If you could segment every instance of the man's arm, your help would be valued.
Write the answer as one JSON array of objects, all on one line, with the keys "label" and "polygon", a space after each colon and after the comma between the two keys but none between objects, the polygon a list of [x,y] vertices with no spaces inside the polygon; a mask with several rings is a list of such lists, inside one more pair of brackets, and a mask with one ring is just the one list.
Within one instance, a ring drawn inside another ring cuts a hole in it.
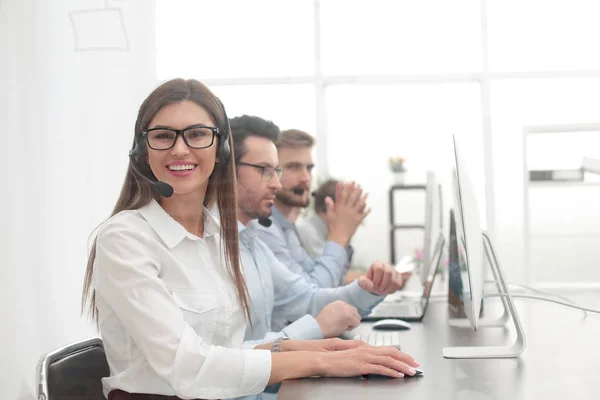
[{"label": "man's arm", "polygon": [[272,326],[276,328],[284,326],[291,321],[295,321],[307,314],[317,316],[322,309],[329,304],[339,300],[347,303],[357,308],[361,316],[369,314],[374,306],[381,301],[384,297],[370,293],[362,288],[357,281],[345,286],[336,288],[320,288],[313,283],[309,282],[301,276],[292,272],[280,262],[267,246],[263,242],[261,251],[265,253],[264,260],[270,260],[269,265],[272,275],[274,291],[274,307],[272,317]]},{"label": "man's arm", "polygon": [[304,315],[284,328],[284,329],[278,332],[268,332],[264,338],[256,340],[246,340],[243,344],[242,348],[254,348],[259,345],[273,342],[278,338],[286,336],[295,340],[318,340],[324,338],[320,326],[314,317],[310,315]]},{"label": "man's arm", "polygon": [[[327,242],[322,255],[316,259],[312,259],[302,247],[298,238],[295,234],[289,236],[289,244],[279,227],[274,224],[267,228],[258,224],[257,226],[260,238],[276,256],[279,261],[294,273],[301,276],[308,282],[313,283],[319,287],[336,287],[340,284],[347,260],[347,254],[346,249],[334,242]],[[297,252],[292,255],[292,251]]]}]

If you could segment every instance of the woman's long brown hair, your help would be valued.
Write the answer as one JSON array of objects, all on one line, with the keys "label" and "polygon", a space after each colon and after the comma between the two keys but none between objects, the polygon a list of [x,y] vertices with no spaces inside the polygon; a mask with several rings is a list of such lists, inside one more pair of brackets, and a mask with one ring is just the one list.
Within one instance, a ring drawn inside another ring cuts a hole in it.
[{"label": "woman's long brown hair", "polygon": [[[141,150],[137,158],[131,161],[137,163],[139,172],[135,171],[130,162],[120,194],[112,212],[111,217],[124,210],[136,210],[148,204],[153,198],[158,199],[159,196],[149,182],[139,176],[140,172],[152,179],[157,179],[145,162],[147,152],[145,143],[141,141],[141,132],[148,127],[151,120],[160,109],[169,104],[185,101],[192,101],[208,111],[220,132],[225,132],[229,137],[220,136],[219,141],[229,140],[232,155],[227,163],[222,160],[217,164],[209,179],[203,206],[209,209],[217,202],[220,218],[221,247],[226,251],[225,261],[228,272],[235,283],[239,299],[247,321],[251,324],[250,317],[248,290],[242,272],[239,249],[237,221],[237,201],[235,168],[232,139],[226,114],[222,104],[214,94],[203,84],[195,80],[174,79],[164,83],[154,90],[141,105],[135,126],[134,147],[137,143]],[[94,240],[88,260],[82,295],[82,313],[88,313],[97,323],[98,317],[95,295],[92,285],[93,270],[96,253],[96,238]]]}]

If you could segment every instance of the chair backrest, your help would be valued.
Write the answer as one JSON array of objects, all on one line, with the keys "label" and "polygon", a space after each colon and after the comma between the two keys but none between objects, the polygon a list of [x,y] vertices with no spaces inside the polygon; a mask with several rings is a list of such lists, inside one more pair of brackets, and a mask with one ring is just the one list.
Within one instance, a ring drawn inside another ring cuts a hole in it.
[{"label": "chair backrest", "polygon": [[76,399],[97,400],[106,400],[103,393],[101,378],[109,376],[109,369],[101,338],[93,338],[69,345],[46,354],[40,360],[37,366],[37,400],[72,400]]}]

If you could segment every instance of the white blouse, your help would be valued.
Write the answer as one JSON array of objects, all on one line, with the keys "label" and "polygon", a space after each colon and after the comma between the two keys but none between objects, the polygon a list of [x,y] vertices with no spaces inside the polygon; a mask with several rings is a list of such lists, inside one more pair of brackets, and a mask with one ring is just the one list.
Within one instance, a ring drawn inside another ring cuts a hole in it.
[{"label": "white blouse", "polygon": [[241,350],[246,326],[235,286],[226,269],[220,239],[218,222],[204,209],[204,237],[200,238],[188,232],[154,201],[138,210],[120,212],[103,224],[98,233],[93,279],[98,311],[100,329],[110,369],[110,377],[102,379],[106,397],[112,389],[120,389],[132,393],[147,393],[178,396],[185,399],[196,398],[227,398],[255,394],[263,391],[269,380],[271,369],[271,353],[267,350]]}]

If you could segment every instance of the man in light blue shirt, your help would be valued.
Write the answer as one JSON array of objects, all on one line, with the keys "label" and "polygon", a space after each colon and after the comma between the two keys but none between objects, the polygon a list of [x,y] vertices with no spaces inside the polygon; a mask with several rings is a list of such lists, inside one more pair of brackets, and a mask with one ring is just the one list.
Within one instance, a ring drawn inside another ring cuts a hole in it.
[{"label": "man in light blue shirt", "polygon": [[309,281],[321,287],[335,287],[344,283],[349,265],[350,241],[357,228],[370,211],[365,208],[366,198],[359,186],[352,184],[337,184],[335,204],[330,198],[326,200],[327,209],[328,235],[322,254],[315,258],[311,257],[303,247],[294,225],[295,220],[300,210],[308,205],[313,166],[312,151],[314,144],[314,138],[305,132],[297,130],[282,131],[277,143],[279,162],[284,171],[281,181],[283,187],[277,191],[271,227],[257,226],[261,238],[275,254],[280,261],[294,272],[302,275]]},{"label": "man in light blue shirt", "polygon": [[240,235],[240,250],[250,296],[252,328],[247,329],[248,346],[269,342],[283,335],[297,339],[317,339],[337,336],[346,330],[351,329],[359,324],[361,315],[366,315],[386,295],[395,292],[402,283],[402,278],[392,267],[378,262],[373,263],[368,272],[357,281],[343,287],[331,288],[320,288],[292,271],[277,259],[269,247],[258,238],[258,233],[251,221],[259,219],[265,224],[264,219],[270,216],[276,190],[281,188],[278,177],[282,171],[278,168],[277,152],[274,142],[280,133],[276,125],[256,117],[243,116],[231,119],[231,129],[233,137],[238,183],[238,215]]},{"label": "man in light blue shirt", "polygon": [[355,328],[360,323],[361,317],[370,313],[372,307],[380,301],[382,297],[365,291],[357,282],[338,288],[320,288],[308,282],[302,277],[291,272],[286,266],[281,264],[270,250],[257,236],[256,228],[244,226],[240,221],[240,251],[250,298],[250,307],[252,326],[247,328],[245,347],[253,347],[259,344],[272,342],[279,337],[285,336],[299,340],[321,339],[339,336],[344,331]]},{"label": "man in light blue shirt", "polygon": [[[249,222],[258,220],[268,226],[276,190],[281,188],[279,181],[281,170],[278,166],[277,151],[274,143],[279,134],[279,129],[272,123],[256,117],[241,116],[231,120],[238,184],[238,223],[240,252],[250,299],[251,326],[247,328],[244,346],[250,348],[284,337],[300,340],[320,339],[339,336],[343,332],[357,326],[363,316],[369,313],[375,305],[381,301],[385,295],[395,292],[402,284],[402,278],[391,266],[377,262],[372,265],[367,273],[357,281],[343,287],[329,288],[320,288],[300,275],[293,273],[288,267],[281,263],[265,243],[260,240],[255,226]],[[265,393],[244,399],[275,399],[275,393]],[[281,343],[281,351],[286,351],[288,341]]]}]

